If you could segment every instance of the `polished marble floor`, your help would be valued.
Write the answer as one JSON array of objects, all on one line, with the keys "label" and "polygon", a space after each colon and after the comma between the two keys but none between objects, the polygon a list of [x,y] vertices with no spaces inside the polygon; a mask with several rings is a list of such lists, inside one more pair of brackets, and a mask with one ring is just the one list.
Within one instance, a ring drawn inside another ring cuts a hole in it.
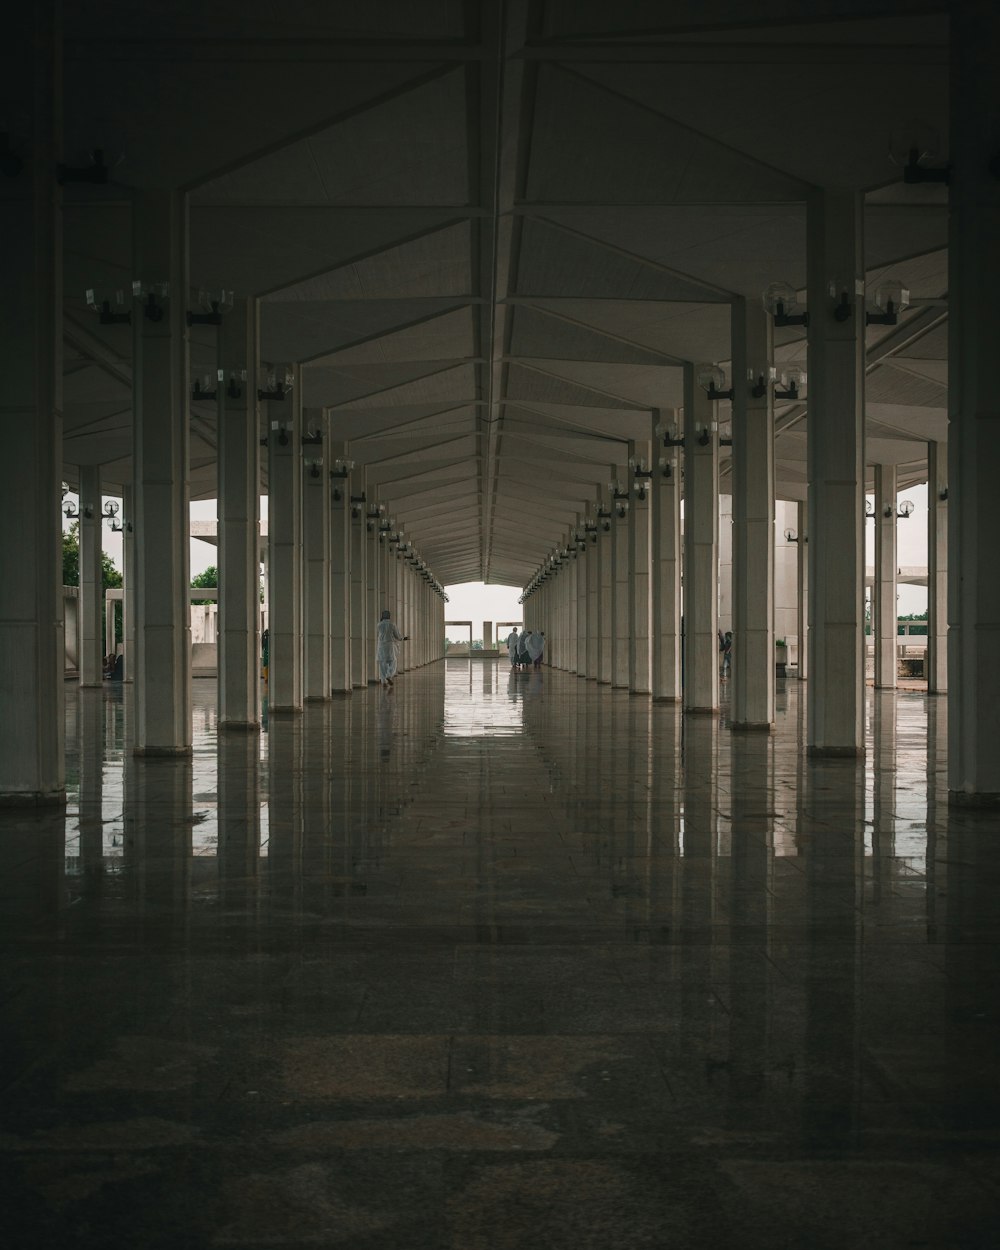
[{"label": "polished marble floor", "polygon": [[550,670],[512,676],[504,664],[449,660],[295,717],[271,717],[262,736],[216,732],[214,682],[195,682],[195,756],[187,762],[134,759],[121,688],[67,693],[68,811],[0,819],[3,1030],[0,1227],[6,1247],[346,1247],[350,1250],[642,1250],[665,1247],[806,1247],[824,1250],[975,1247],[1000,1245],[1000,1106],[997,975],[1000,964],[1000,832],[991,816],[947,809],[945,702],[916,692],[869,694],[866,762],[806,760],[801,687],[781,682],[776,734],[732,734],[725,717],[692,716]]}]

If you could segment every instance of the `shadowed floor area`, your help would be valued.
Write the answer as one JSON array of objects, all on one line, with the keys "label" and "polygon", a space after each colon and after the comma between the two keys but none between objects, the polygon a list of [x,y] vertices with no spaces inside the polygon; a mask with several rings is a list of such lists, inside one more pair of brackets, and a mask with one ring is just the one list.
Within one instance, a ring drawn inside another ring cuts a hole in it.
[{"label": "shadowed floor area", "polygon": [[447,661],[402,676],[391,693],[374,688],[269,721],[263,736],[216,732],[214,682],[195,682],[195,755],[189,762],[133,759],[122,689],[66,691],[70,807],[56,816],[0,814],[4,1025],[2,1188],[6,1243],[14,1247],[308,1247],[488,1250],[690,1246],[980,1247],[1000,1239],[997,1058],[1000,850],[992,817],[947,809],[944,699],[869,691],[866,762],[806,760],[801,687],[781,681],[775,734],[733,734],[722,716],[694,716],[552,670],[511,675],[506,663]]}]

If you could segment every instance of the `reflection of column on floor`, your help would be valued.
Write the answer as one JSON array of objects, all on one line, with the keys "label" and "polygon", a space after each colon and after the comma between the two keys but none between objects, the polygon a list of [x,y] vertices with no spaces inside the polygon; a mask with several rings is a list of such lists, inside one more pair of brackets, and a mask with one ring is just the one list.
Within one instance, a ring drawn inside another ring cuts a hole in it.
[{"label": "reflection of column on floor", "polygon": [[898,609],[897,604],[897,473],[896,465],[876,465],[874,469],[875,481],[875,530],[874,583],[872,593],[874,648],[875,653],[874,682],[876,688],[895,689],[897,684]]},{"label": "reflection of column on floor", "polygon": [[872,865],[873,885],[872,902],[891,915],[893,908],[893,881],[895,865],[896,755],[896,723],[897,707],[894,691],[884,694],[875,693],[872,726],[872,759],[874,802],[872,837],[873,842]]},{"label": "reflection of column on floor", "polygon": [[[238,909],[242,906],[250,906],[259,887],[260,851],[260,736],[256,733],[237,732],[219,732],[217,740],[217,818],[218,828],[217,863],[221,904]],[[248,911],[248,923],[253,913]]]},{"label": "reflection of column on floor", "polygon": [[368,680],[368,651],[371,633],[369,621],[367,588],[368,576],[367,561],[368,543],[364,478],[360,476],[352,485],[352,491],[356,499],[361,501],[352,506],[350,528],[350,562],[351,582],[350,595],[351,629],[350,644],[352,685],[355,689],[365,687]]},{"label": "reflection of column on floor", "polygon": [[[628,512],[622,517],[617,516],[617,509],[613,502],[612,529],[610,536],[612,549],[612,634],[611,679],[613,686],[627,689],[629,684],[630,654],[634,645],[631,636],[631,613],[630,520]],[[620,479],[626,484],[630,479],[630,470],[626,467],[616,469],[616,481]],[[631,501],[625,499],[626,506]]]},{"label": "reflection of column on floor", "polygon": [[297,913],[301,906],[302,874],[302,789],[303,783],[302,760],[302,718],[275,717],[271,720],[268,743],[268,812],[269,834],[267,865],[269,897],[284,907],[291,906]]},{"label": "reflection of column on floor", "polygon": [[126,861],[133,865],[137,892],[145,905],[157,910],[169,911],[174,921],[181,924],[189,906],[192,851],[193,778],[191,757],[170,758],[140,757],[129,766],[130,781],[126,788],[126,819],[131,812],[131,821],[126,824]]},{"label": "reflection of column on floor", "polygon": [[[351,752],[352,742],[344,742],[332,701],[312,702],[305,708],[302,724],[301,792],[302,806],[302,846],[301,863],[303,911],[307,914],[332,916],[338,907],[337,900],[343,893],[339,864],[333,862],[332,850],[335,838],[344,830],[346,812],[343,803],[339,810],[332,805],[355,774],[357,763]],[[342,773],[334,781],[334,771],[325,764],[333,751],[342,762]]]},{"label": "reflection of column on floor", "polygon": [[106,745],[106,719],[104,689],[87,689],[79,693],[79,738],[78,743],[80,778],[79,804],[80,862],[86,876],[88,893],[94,885],[100,887],[104,872],[103,774]]},{"label": "reflection of column on floor", "polygon": [[[301,393],[299,370],[292,368],[292,387],[281,399],[267,400],[268,481],[269,678],[268,691],[270,713],[301,711],[303,700],[302,686],[303,634],[302,622]],[[278,365],[274,373],[284,379],[286,366]]]},{"label": "reflection of column on floor", "polygon": [[681,876],[677,934],[680,943],[680,1011],[686,1044],[709,1054],[713,1038],[712,1017],[706,988],[715,978],[715,897],[718,862],[718,723],[716,717],[686,717],[684,731],[685,759],[683,779],[682,849]]},{"label": "reflection of column on floor", "polygon": [[798,537],[797,554],[797,675],[799,680],[806,680],[808,676],[808,608],[809,602],[808,579],[809,562],[808,555],[808,502],[800,501],[797,505],[797,527]]},{"label": "reflection of column on floor", "polygon": [[[303,577],[303,696],[305,701],[321,701],[331,697],[331,483],[329,472],[335,454],[329,446],[329,418],[322,408],[303,409],[304,438],[322,440],[304,445],[302,481],[303,537],[302,569]],[[347,482],[336,478],[332,482],[332,495],[341,496],[350,491]]]},{"label": "reflection of column on floor", "polygon": [[100,687],[103,681],[103,637],[102,610],[104,601],[103,580],[103,532],[101,482],[100,466],[84,466],[80,468],[79,573],[79,603],[81,648],[79,662],[79,682],[82,687]]},{"label": "reflection of column on floor", "polygon": [[[615,563],[615,549],[611,495],[606,486],[601,489],[601,509],[606,515],[599,517],[597,553],[598,581],[598,680],[603,684],[610,684],[613,676]],[[610,466],[613,474],[615,466]]]},{"label": "reflection of column on floor", "polygon": [[770,972],[774,967],[765,956],[770,935],[774,851],[772,816],[775,809],[774,768],[774,744],[770,736],[734,734],[730,739],[731,839],[729,897],[730,927],[729,1012],[729,1126],[766,1129],[765,1076],[768,1070],[768,1024],[771,1010]]},{"label": "reflection of column on floor", "polygon": [[946,783],[948,738],[947,709],[939,700],[929,699],[925,701],[927,721],[926,783],[927,787],[926,826],[927,830],[925,868],[926,883],[924,892],[927,910],[927,942],[936,941],[944,888],[937,880],[937,866],[947,844],[948,822],[948,796]]},{"label": "reflection of column on floor", "polygon": [[[862,948],[858,932],[864,889],[864,763],[811,758],[807,761],[797,823],[803,849],[802,861],[805,874],[806,1014],[804,1041],[803,1137],[825,1149],[845,1148],[856,1139],[860,1065],[859,964]],[[831,794],[836,796],[835,820],[829,808]]]},{"label": "reflection of column on floor", "polygon": [[[652,417],[654,427],[654,446],[658,448],[657,462],[651,487],[651,580],[650,584],[652,691],[654,700],[677,701],[681,696],[680,639],[681,609],[681,532],[680,517],[681,469],[677,445],[662,444],[676,421],[676,413],[671,410],[654,410]],[[661,426],[661,435],[655,435],[656,425]]]},{"label": "reflection of column on floor", "polygon": [[928,554],[928,627],[926,673],[929,693],[946,693],[948,688],[948,611],[947,607],[948,575],[948,445],[942,442],[928,442],[928,488],[927,492],[928,524],[927,546]]}]

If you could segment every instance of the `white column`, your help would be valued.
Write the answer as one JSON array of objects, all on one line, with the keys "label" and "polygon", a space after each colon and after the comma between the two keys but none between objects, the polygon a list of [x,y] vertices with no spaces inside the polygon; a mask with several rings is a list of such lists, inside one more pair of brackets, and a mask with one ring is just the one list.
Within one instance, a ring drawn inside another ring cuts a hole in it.
[{"label": "white column", "polygon": [[351,597],[350,556],[350,479],[334,477],[332,481],[329,520],[330,602],[330,687],[334,694],[350,694],[352,690],[351,663]]},{"label": "white column", "polygon": [[103,532],[100,466],[81,466],[79,472],[79,608],[81,624],[81,646],[79,660],[79,683],[81,687],[101,687],[103,680],[103,665],[104,643],[102,623],[103,588]]},{"label": "white column", "polygon": [[[668,443],[677,415],[670,410],[655,410],[652,419],[658,454],[652,486],[651,531],[652,691],[654,700],[676,702],[681,698],[680,640],[681,636],[681,516],[680,503],[682,487],[679,447]],[[655,425],[660,425],[663,432],[658,437],[655,433]]]},{"label": "white column", "polygon": [[714,404],[696,381],[695,368],[689,364],[684,369],[685,498],[683,607],[684,611],[684,704],[686,711],[715,712],[719,701],[718,592],[719,475],[717,435],[711,430],[715,422]]},{"label": "white column", "polygon": [[612,552],[612,609],[611,678],[613,686],[627,689],[629,684],[631,650],[632,652],[631,607],[630,521],[629,512],[631,505],[631,470],[626,467],[622,472],[626,475],[620,479],[625,486],[630,498],[622,501],[626,509],[625,515],[619,518],[617,502],[612,501],[612,527],[610,548]]},{"label": "white column", "polygon": [[368,574],[367,563],[368,543],[366,509],[367,490],[358,485],[355,489],[355,500],[351,509],[350,555],[351,591],[351,674],[352,686],[356,688],[366,687],[368,679],[368,653],[372,627],[369,623],[368,598]]},{"label": "white column", "polygon": [[872,593],[873,615],[873,634],[875,650],[875,688],[896,689],[897,663],[897,471],[895,465],[876,465],[874,470],[875,482],[875,530],[874,583]]},{"label": "white column", "polygon": [[[268,454],[269,475],[268,492],[269,674],[269,712],[300,712],[303,706],[302,551],[301,387],[298,368],[292,367],[292,388],[282,398],[267,400]],[[287,369],[280,365],[275,371],[277,378],[284,378]]]},{"label": "white column", "polygon": [[599,617],[600,599],[599,589],[600,585],[599,530],[588,530],[586,534],[586,546],[585,557],[587,606],[586,621],[586,675],[589,680],[598,680],[599,674],[600,640],[600,621]]},{"label": "white column", "polygon": [[798,535],[797,558],[797,598],[798,680],[806,680],[808,676],[808,657],[809,653],[808,636],[809,629],[808,618],[809,596],[808,591],[808,503],[800,501],[797,505],[797,531]]},{"label": "white column", "polygon": [[1000,9],[981,0],[962,0],[951,7],[951,180],[949,192],[949,500],[949,717],[948,779],[950,800],[961,805],[994,806],[1000,803],[1000,750],[998,744],[1000,697],[1000,578],[997,574],[997,483],[1000,478],[1000,392],[997,385],[997,345],[1000,340],[1000,231],[1000,178],[997,173],[1000,102],[996,87],[996,68],[1000,54]]},{"label": "white column", "polygon": [[945,694],[948,688],[947,655],[948,641],[947,594],[948,570],[948,449],[946,443],[930,442],[928,446],[928,482],[927,486],[928,518],[927,548],[928,552],[928,634],[927,667],[928,693]]},{"label": "white column", "polygon": [[134,277],[154,294],[135,299],[133,310],[133,469],[135,496],[136,636],[135,693],[136,715],[135,752],[144,755],[190,754],[192,749],[191,684],[189,449],[189,388],[187,308],[188,262],[187,198],[183,192],[154,190],[136,192],[133,198]]},{"label": "white column", "polygon": [[259,591],[260,569],[260,443],[257,394],[258,358],[257,307],[255,301],[237,298],[218,331],[218,365],[223,377],[217,382],[218,456],[218,544],[219,568],[218,691],[220,728],[258,729],[260,720],[260,614]]},{"label": "white column", "polygon": [[380,584],[381,566],[379,532],[380,517],[375,515],[367,518],[365,535],[366,547],[366,581],[364,601],[365,607],[364,628],[368,641],[365,654],[366,658],[366,683],[378,682],[375,642],[375,632],[380,612]]},{"label": "white column", "polygon": [[750,306],[740,297],[733,302],[733,444],[732,453],[733,507],[733,729],[771,729],[775,716],[774,588],[775,554],[774,438],[773,388],[766,384],[763,395],[754,395],[748,376],[767,378],[773,355],[771,319],[759,305]]},{"label": "white column", "polygon": [[[589,602],[588,587],[588,565],[587,550],[589,541],[585,534],[583,547],[578,546],[575,560],[577,588],[577,675],[585,678],[589,676],[588,661]],[[583,518],[578,516],[577,534],[582,532]]]},{"label": "white column", "polygon": [[306,701],[323,701],[331,697],[331,491],[329,468],[332,461],[328,446],[329,418],[324,409],[303,409],[303,458],[302,481],[303,537],[303,623],[304,627],[303,694]]},{"label": "white column", "polygon": [[[808,753],[817,755],[856,756],[864,751],[864,382],[864,300],[854,294],[864,280],[862,240],[862,195],[848,190],[819,189],[808,200],[807,242],[809,422],[808,436],[809,516],[809,646]],[[838,321],[834,310],[845,292],[850,315]]]},{"label": "white column", "polygon": [[0,514],[6,541],[0,545],[0,654],[6,658],[0,673],[0,697],[6,712],[0,725],[0,804],[57,804],[65,802],[63,685],[65,664],[61,556],[60,478],[62,463],[62,196],[52,170],[62,157],[60,133],[62,116],[60,50],[52,3],[14,6],[5,19],[6,40],[14,55],[7,58],[6,85],[13,99],[32,102],[29,126],[11,133],[12,144],[24,143],[28,150],[24,170],[16,177],[4,179],[0,216],[0,268],[4,283],[4,298],[0,303],[0,350],[3,354],[4,384],[0,398],[4,453],[0,460]]},{"label": "white column", "polygon": [[[614,517],[610,491],[602,488],[598,513],[598,532],[597,555],[598,577],[598,681],[603,684],[611,684],[613,676],[614,632],[614,568],[615,564]],[[601,517],[601,511],[609,514]]]},{"label": "white column", "polygon": [[[650,608],[651,510],[649,491],[655,489],[652,478],[640,478],[638,489],[633,485],[629,516],[629,535],[631,583],[629,670],[629,688],[633,693],[650,694],[652,690],[651,681],[651,629]],[[652,463],[650,455],[651,444],[644,440],[636,445],[636,450],[649,467]]]}]

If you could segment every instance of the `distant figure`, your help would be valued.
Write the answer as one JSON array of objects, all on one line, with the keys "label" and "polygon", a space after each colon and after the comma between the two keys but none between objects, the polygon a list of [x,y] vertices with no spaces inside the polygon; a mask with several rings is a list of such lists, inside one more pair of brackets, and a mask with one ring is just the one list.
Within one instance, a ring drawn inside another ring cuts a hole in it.
[{"label": "distant figure", "polygon": [[380,682],[383,688],[391,688],[398,669],[398,645],[408,637],[401,635],[390,617],[390,609],[383,609],[377,628],[376,659]]},{"label": "distant figure", "polygon": [[262,633],[261,638],[261,663],[263,680],[267,685],[269,673],[269,629],[265,628]]},{"label": "distant figure", "polygon": [[527,648],[527,639],[529,635],[527,630],[523,629],[518,638],[517,643],[517,659],[516,661],[518,668],[528,668],[530,659]]},{"label": "distant figure", "polygon": [[509,657],[512,668],[516,667],[517,660],[518,632],[516,626],[507,637],[506,642]]},{"label": "distant figure", "polygon": [[721,674],[723,678],[728,678],[731,674],[733,636],[732,631],[727,631],[722,638],[722,670]]},{"label": "distant figure", "polygon": [[536,631],[532,631],[527,635],[526,644],[526,650],[534,668],[540,668],[541,664],[544,647],[544,635]]}]

